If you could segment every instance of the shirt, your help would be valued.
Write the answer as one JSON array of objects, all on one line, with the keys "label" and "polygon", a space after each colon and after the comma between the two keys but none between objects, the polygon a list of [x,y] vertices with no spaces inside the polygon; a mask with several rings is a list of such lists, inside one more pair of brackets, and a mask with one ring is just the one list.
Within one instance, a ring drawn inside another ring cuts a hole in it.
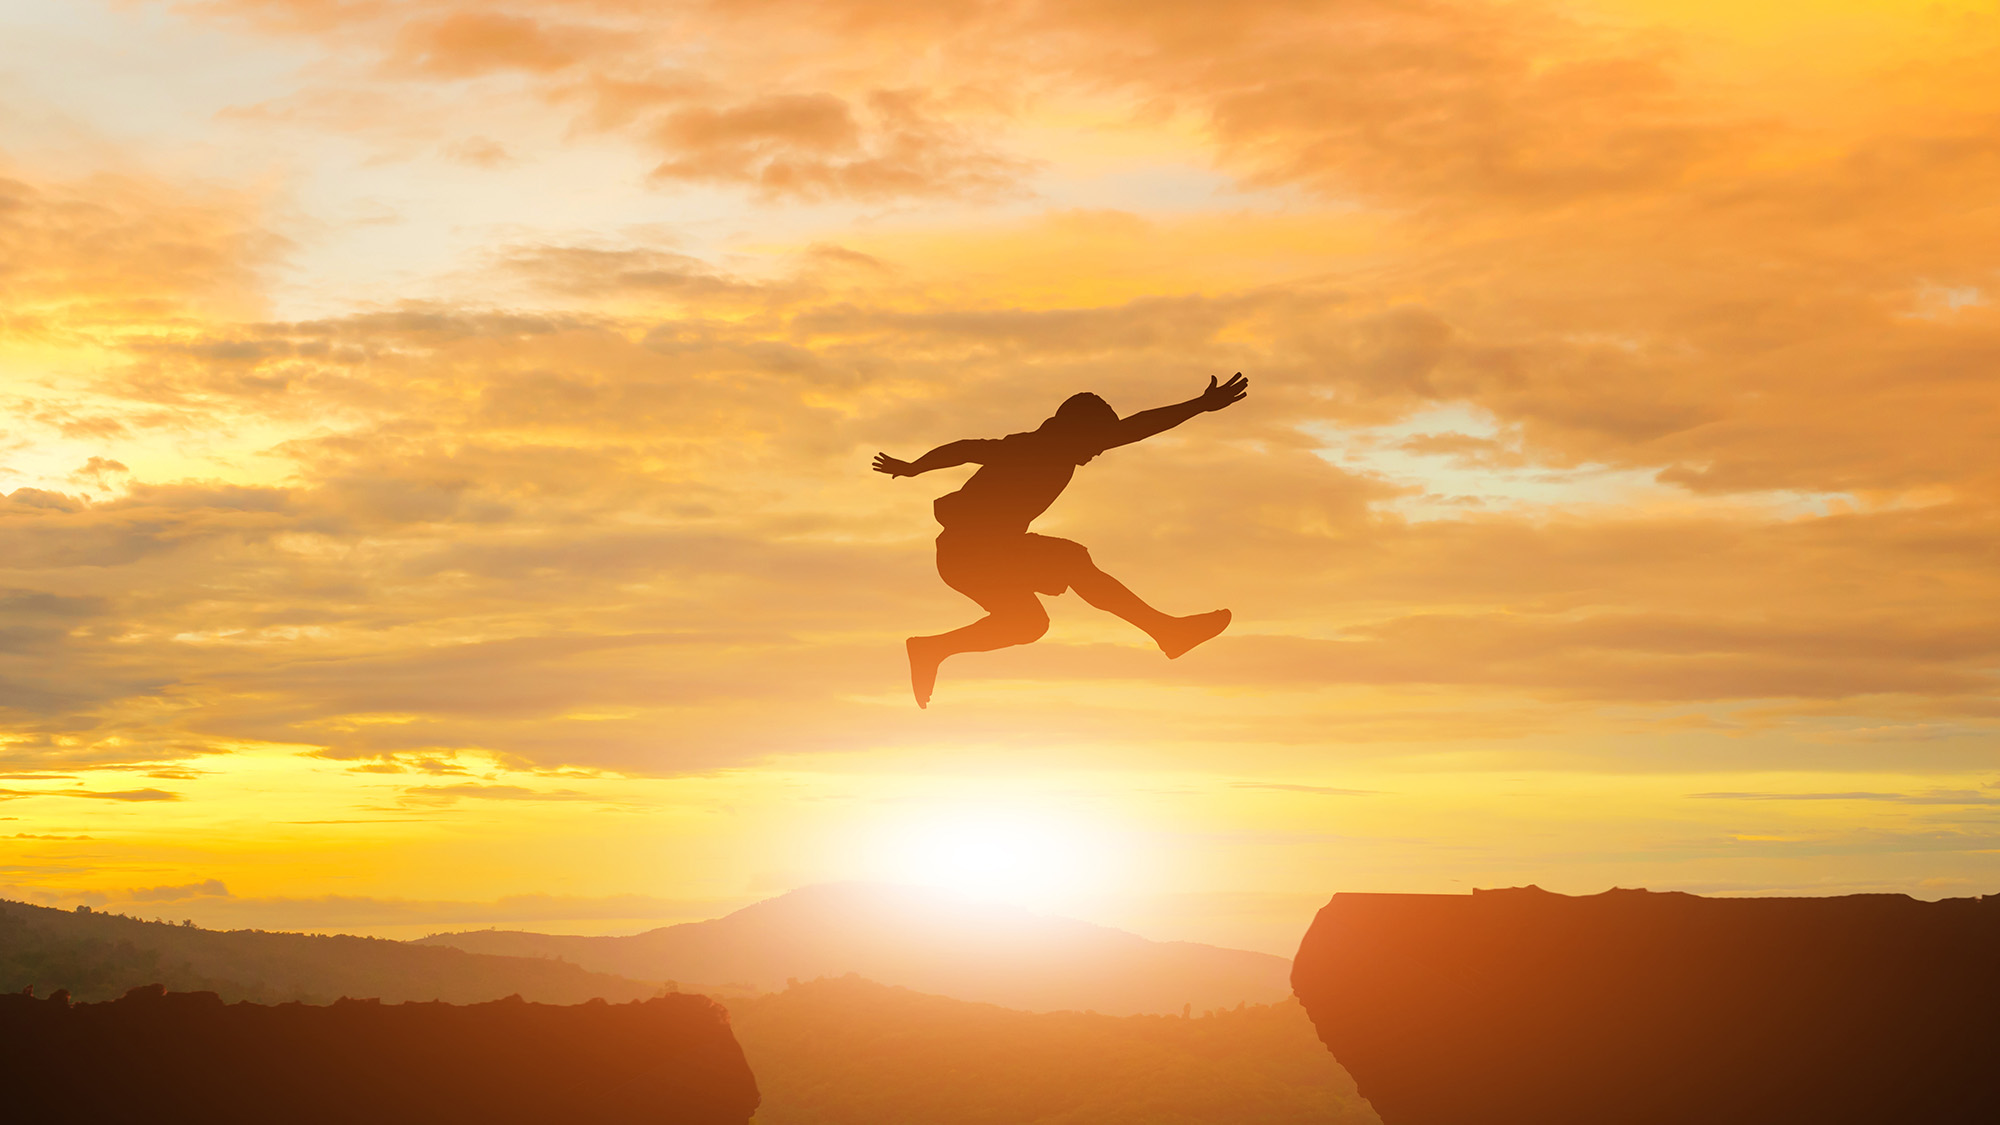
[{"label": "shirt", "polygon": [[1048,509],[1069,483],[1079,463],[1103,450],[1079,450],[1074,436],[1035,431],[965,443],[975,448],[970,459],[983,465],[959,490],[936,500],[933,513],[946,530],[975,531],[997,534],[1024,534],[1030,522]]}]

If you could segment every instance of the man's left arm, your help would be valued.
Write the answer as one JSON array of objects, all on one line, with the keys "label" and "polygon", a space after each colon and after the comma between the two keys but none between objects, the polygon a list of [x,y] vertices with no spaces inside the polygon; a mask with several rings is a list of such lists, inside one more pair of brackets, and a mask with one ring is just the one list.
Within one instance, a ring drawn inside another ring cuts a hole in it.
[{"label": "man's left arm", "polygon": [[1120,420],[1113,429],[1114,438],[1105,445],[1107,449],[1136,442],[1173,428],[1200,413],[1220,410],[1244,398],[1247,394],[1248,380],[1239,372],[1219,385],[1216,377],[1211,377],[1208,388],[1194,398],[1184,402],[1139,412]]}]

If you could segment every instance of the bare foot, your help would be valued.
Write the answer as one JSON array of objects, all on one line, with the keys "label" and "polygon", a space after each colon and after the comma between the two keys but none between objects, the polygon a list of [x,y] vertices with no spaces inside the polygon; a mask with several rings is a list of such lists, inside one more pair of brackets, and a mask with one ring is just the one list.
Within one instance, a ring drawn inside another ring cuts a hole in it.
[{"label": "bare foot", "polygon": [[939,667],[945,654],[939,651],[934,638],[926,637],[912,637],[905,640],[910,666],[911,682],[916,701],[920,709],[926,709],[932,696]]},{"label": "bare foot", "polygon": [[1232,620],[1231,610],[1224,609],[1207,613],[1175,618],[1170,626],[1156,640],[1163,652],[1171,659],[1176,658],[1209,639],[1222,633]]}]

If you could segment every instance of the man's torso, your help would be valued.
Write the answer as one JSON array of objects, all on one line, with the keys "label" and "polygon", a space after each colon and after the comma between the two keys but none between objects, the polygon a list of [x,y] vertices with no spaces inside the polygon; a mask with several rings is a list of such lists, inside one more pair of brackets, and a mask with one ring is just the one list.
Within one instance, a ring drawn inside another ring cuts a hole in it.
[{"label": "man's torso", "polygon": [[1074,476],[1077,466],[1072,451],[1061,448],[1038,432],[1029,432],[981,443],[982,467],[957,491],[938,499],[933,506],[937,520],[948,530],[997,534],[1024,534],[1031,522],[1048,509]]}]

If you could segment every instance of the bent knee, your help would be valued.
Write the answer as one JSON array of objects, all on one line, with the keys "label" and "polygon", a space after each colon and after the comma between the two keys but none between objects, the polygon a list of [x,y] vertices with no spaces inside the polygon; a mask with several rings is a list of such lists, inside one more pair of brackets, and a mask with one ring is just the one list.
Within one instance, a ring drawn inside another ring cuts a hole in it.
[{"label": "bent knee", "polygon": [[1027,644],[1038,640],[1046,634],[1050,626],[1050,620],[1046,613],[1038,608],[1032,613],[1024,612],[1010,615],[1003,620],[1007,640],[1013,644]]},{"label": "bent knee", "polygon": [[1038,640],[1046,634],[1050,626],[1049,618],[1045,614],[1029,619],[1024,619],[1014,624],[1013,635],[1017,644],[1027,644]]}]

